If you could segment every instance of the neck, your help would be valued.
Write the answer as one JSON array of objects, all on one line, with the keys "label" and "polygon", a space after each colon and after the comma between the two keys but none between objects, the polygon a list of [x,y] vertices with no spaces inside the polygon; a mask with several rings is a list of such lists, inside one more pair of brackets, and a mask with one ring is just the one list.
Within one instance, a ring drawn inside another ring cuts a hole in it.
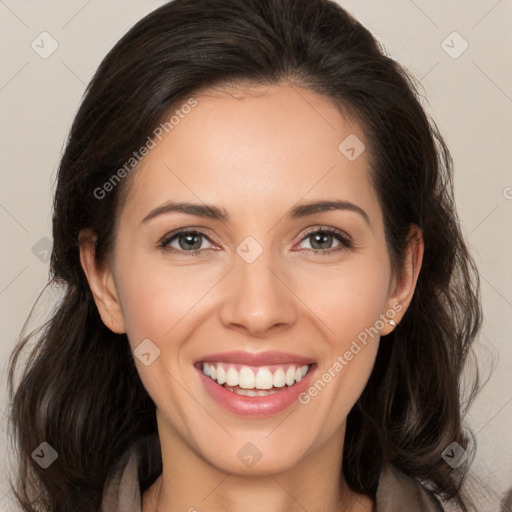
[{"label": "neck", "polygon": [[346,483],[341,470],[344,432],[334,436],[313,452],[303,457],[291,467],[277,472],[266,471],[262,465],[260,470],[243,473],[223,470],[198,455],[198,451],[190,449],[181,439],[161,437],[163,473],[143,495],[142,512],[201,512],[206,509],[210,512],[237,512],[242,509],[246,512],[297,512],[372,512],[373,501],[351,490]]},{"label": "neck", "polygon": [[[320,504],[306,507],[289,495],[289,504],[281,507],[277,506],[269,509],[269,500],[263,499],[265,495],[261,492],[257,502],[246,499],[238,504],[230,500],[232,507],[226,507],[227,499],[221,493],[215,492],[205,498],[217,502],[218,508],[213,509],[208,504],[208,510],[214,512],[218,510],[237,510],[241,507],[249,512],[260,511],[265,503],[265,510],[285,512],[285,511],[302,512],[306,509],[311,512],[371,512],[374,508],[374,504],[371,499],[348,489],[341,491],[338,499],[327,505]],[[190,512],[200,512],[204,507],[204,500],[189,500],[194,506],[177,508],[172,504],[178,501],[168,498],[169,494],[163,488],[163,476],[161,475],[149,489],[144,493],[142,505],[142,512],[173,512],[178,510]],[[288,491],[281,487],[283,495]],[[275,486],[279,487],[279,483],[275,480]],[[239,490],[239,494],[243,494],[244,490]],[[226,499],[223,503],[221,499]]]}]

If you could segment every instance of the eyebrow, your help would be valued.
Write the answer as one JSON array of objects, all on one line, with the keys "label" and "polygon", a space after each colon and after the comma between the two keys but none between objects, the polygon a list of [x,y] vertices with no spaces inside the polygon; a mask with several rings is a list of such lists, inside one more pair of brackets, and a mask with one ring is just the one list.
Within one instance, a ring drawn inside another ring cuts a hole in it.
[{"label": "eyebrow", "polygon": [[227,222],[229,219],[229,213],[224,209],[220,209],[212,205],[199,204],[182,202],[177,202],[169,201],[155,208],[146,215],[142,221],[144,223],[162,214],[175,212],[188,214],[220,221]]},{"label": "eyebrow", "polygon": [[314,202],[298,205],[291,209],[289,213],[286,214],[285,218],[293,218],[291,219],[299,218],[316,213],[333,210],[350,211],[357,213],[363,218],[370,228],[372,227],[368,214],[360,207],[353,203],[348,201],[336,200],[338,201],[322,201]]},{"label": "eyebrow", "polygon": [[[141,222],[144,223],[160,215],[175,212],[197,216],[225,222],[229,222],[229,215],[227,211],[212,205],[169,201],[157,207],[148,213]],[[337,200],[335,201],[318,201],[298,205],[291,209],[283,218],[286,219],[296,219],[321,212],[334,210],[349,211],[355,212],[363,218],[370,228],[372,228],[368,214],[361,208],[353,203],[348,201]]]}]

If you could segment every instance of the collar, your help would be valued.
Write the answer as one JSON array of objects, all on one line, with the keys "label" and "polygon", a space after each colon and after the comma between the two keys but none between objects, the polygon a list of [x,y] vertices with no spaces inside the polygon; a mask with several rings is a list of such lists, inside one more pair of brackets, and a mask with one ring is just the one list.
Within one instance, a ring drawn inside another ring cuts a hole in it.
[{"label": "collar", "polygon": [[[380,475],[376,497],[376,503],[375,512],[401,512],[405,510],[417,512],[443,512],[443,508],[431,492],[422,486],[419,482],[403,473],[393,466],[388,464],[383,470]],[[105,488],[102,499],[101,512],[142,512],[142,503],[138,473],[138,458],[136,450],[131,450],[128,462],[122,470],[117,472]]]}]

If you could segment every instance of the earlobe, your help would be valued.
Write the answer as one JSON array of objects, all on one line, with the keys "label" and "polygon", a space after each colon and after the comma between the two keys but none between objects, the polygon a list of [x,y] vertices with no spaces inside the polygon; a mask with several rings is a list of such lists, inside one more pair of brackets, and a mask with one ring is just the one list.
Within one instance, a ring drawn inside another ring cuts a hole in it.
[{"label": "earlobe", "polygon": [[423,259],[424,249],[424,243],[421,230],[418,226],[412,224],[409,234],[409,242],[403,267],[399,275],[393,278],[385,314],[387,321],[385,326],[381,333],[383,336],[390,333],[400,322],[409,306],[413,296],[421,267]]},{"label": "earlobe", "polygon": [[96,235],[90,230],[82,230],[79,235],[79,241],[80,259],[82,267],[86,276],[97,308],[104,324],[112,331],[119,334],[126,333],[121,306],[111,269],[107,264],[98,265],[95,255],[95,251]]}]

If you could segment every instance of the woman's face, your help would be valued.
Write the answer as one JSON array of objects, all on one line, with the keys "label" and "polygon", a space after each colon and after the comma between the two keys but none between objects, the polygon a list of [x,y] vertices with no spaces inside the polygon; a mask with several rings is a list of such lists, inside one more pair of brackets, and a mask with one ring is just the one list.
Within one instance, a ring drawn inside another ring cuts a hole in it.
[{"label": "woman's face", "polygon": [[[329,100],[305,89],[284,85],[204,92],[195,97],[197,103],[158,141],[133,174],[118,223],[114,252],[95,293],[104,320],[114,331],[127,333],[142,382],[156,405],[162,448],[190,454],[227,472],[282,471],[318,457],[340,459],[346,418],[369,378],[381,336],[394,328],[382,320],[386,316],[398,323],[408,304],[415,284],[415,273],[393,278],[385,241],[382,211],[370,180],[366,137],[357,125],[348,123]],[[203,375],[202,362],[215,362],[241,379],[242,387],[268,387],[268,371],[277,392],[266,396],[240,396]],[[279,365],[289,382],[310,362],[310,370],[298,384],[281,386]],[[330,209],[307,206],[328,201],[339,205]],[[178,236],[172,236],[178,230],[201,232]],[[173,204],[197,207],[187,212]],[[263,360],[251,360],[251,355],[263,355]],[[269,352],[283,353],[265,359]]]}]

